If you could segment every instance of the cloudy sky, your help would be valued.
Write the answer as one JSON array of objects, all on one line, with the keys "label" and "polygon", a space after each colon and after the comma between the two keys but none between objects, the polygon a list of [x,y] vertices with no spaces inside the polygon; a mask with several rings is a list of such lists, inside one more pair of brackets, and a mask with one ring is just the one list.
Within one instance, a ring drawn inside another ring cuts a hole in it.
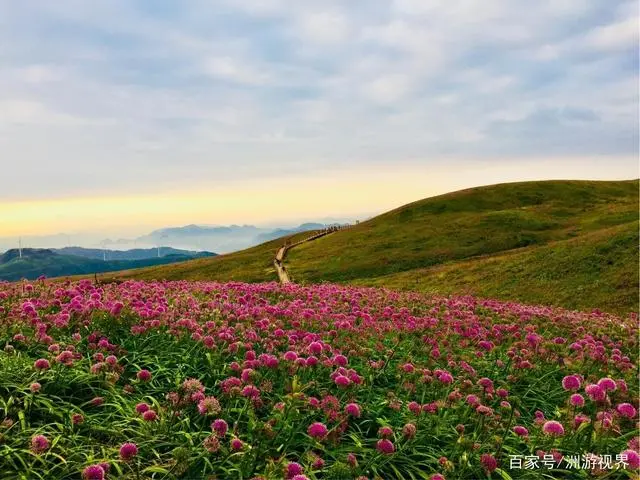
[{"label": "cloudy sky", "polygon": [[28,0],[0,0],[0,236],[111,228],[125,235],[153,227],[194,223],[258,223],[379,212],[416,199],[472,185],[543,178],[629,178],[638,177],[638,4],[636,0],[340,0]]}]

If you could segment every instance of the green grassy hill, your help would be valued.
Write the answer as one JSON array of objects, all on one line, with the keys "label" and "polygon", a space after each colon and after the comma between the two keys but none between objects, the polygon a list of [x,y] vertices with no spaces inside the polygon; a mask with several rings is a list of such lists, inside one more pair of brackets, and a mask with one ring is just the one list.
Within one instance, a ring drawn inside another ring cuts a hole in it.
[{"label": "green grassy hill", "polygon": [[[13,281],[24,279],[35,279],[42,275],[49,277],[54,277],[89,274],[104,272],[119,271],[165,264],[172,264],[195,258],[191,255],[177,255],[173,254],[157,257],[127,260],[104,260],[75,255],[63,255],[49,249],[34,249],[28,248],[23,250],[21,259],[17,249],[12,249],[0,255],[0,280]],[[206,253],[207,257],[212,254]]]},{"label": "green grassy hill", "polygon": [[[638,309],[638,180],[630,181],[549,181],[503,184],[469,189],[418,201],[401,207],[353,227],[296,247],[289,252],[286,263],[292,279],[298,283],[335,282],[426,290],[435,293],[471,292],[483,296],[492,296],[532,303],[546,303],[578,308],[599,308],[619,312]],[[176,265],[126,272],[136,278],[197,279],[261,281],[276,279],[271,263],[275,251],[285,240],[279,239],[238,253]]]},{"label": "green grassy hill", "polygon": [[355,280],[355,284],[442,294],[469,294],[481,297],[515,300],[537,304],[556,305],[572,309],[599,308],[605,311],[626,313],[638,310],[638,252],[640,223],[638,221],[592,232],[569,240],[559,241],[537,247],[527,247],[493,255],[446,263],[429,268],[412,270],[369,279]]}]

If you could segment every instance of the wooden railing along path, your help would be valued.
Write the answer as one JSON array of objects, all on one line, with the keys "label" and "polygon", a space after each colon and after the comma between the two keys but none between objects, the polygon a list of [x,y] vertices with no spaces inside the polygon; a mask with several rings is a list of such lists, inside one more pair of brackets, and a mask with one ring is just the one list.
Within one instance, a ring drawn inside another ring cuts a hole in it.
[{"label": "wooden railing along path", "polygon": [[335,232],[341,230],[351,227],[351,225],[343,225],[341,226],[334,226],[328,227],[316,233],[294,243],[286,243],[277,250],[274,259],[273,263],[279,278],[280,283],[285,284],[292,283],[285,266],[284,262],[287,252],[292,248],[303,243],[311,241]]}]

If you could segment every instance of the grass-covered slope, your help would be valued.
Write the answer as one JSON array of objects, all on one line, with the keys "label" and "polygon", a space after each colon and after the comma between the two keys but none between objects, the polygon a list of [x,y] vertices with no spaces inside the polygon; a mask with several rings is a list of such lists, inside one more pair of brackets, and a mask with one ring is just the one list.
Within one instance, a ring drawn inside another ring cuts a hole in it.
[{"label": "grass-covered slope", "polygon": [[638,181],[616,182],[565,181],[547,181],[504,184],[470,189],[414,202],[374,218],[353,228],[295,248],[289,253],[288,268],[295,281],[348,281],[371,278],[478,256],[492,254],[529,246],[544,245],[554,241],[564,240],[597,230],[638,220]]},{"label": "grass-covered slope", "polygon": [[423,269],[416,269],[375,278],[358,280],[353,282],[362,285],[374,285],[397,289],[443,294],[468,294],[489,298],[524,301],[537,304],[558,305],[573,309],[599,308],[605,311],[625,313],[638,310],[638,264],[639,224],[638,221],[592,232],[573,239],[555,242],[539,247],[529,247],[484,257],[476,257]]},{"label": "grass-covered slope", "polygon": [[[74,255],[64,255],[49,249],[23,249],[23,255],[21,259],[17,249],[11,249],[0,256],[0,280],[15,281],[23,278],[30,279],[35,279],[41,276],[54,277],[90,274],[104,272],[111,272],[134,269],[158,265],[172,264],[190,259],[194,255],[177,255],[173,254],[156,257],[125,260],[106,260]],[[213,255],[209,253],[201,253],[197,255]]]}]

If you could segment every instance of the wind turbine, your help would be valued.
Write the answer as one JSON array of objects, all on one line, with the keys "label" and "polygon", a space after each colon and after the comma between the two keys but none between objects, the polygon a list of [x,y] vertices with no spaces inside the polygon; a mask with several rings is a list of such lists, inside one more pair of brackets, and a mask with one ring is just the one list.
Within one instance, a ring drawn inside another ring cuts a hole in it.
[{"label": "wind turbine", "polygon": [[[160,254],[161,244],[160,241],[157,247],[157,257],[160,258]],[[159,239],[166,238],[169,236],[167,234],[162,234]]]},{"label": "wind turbine", "polygon": [[19,239],[19,258],[22,259],[22,241],[20,236]]}]

